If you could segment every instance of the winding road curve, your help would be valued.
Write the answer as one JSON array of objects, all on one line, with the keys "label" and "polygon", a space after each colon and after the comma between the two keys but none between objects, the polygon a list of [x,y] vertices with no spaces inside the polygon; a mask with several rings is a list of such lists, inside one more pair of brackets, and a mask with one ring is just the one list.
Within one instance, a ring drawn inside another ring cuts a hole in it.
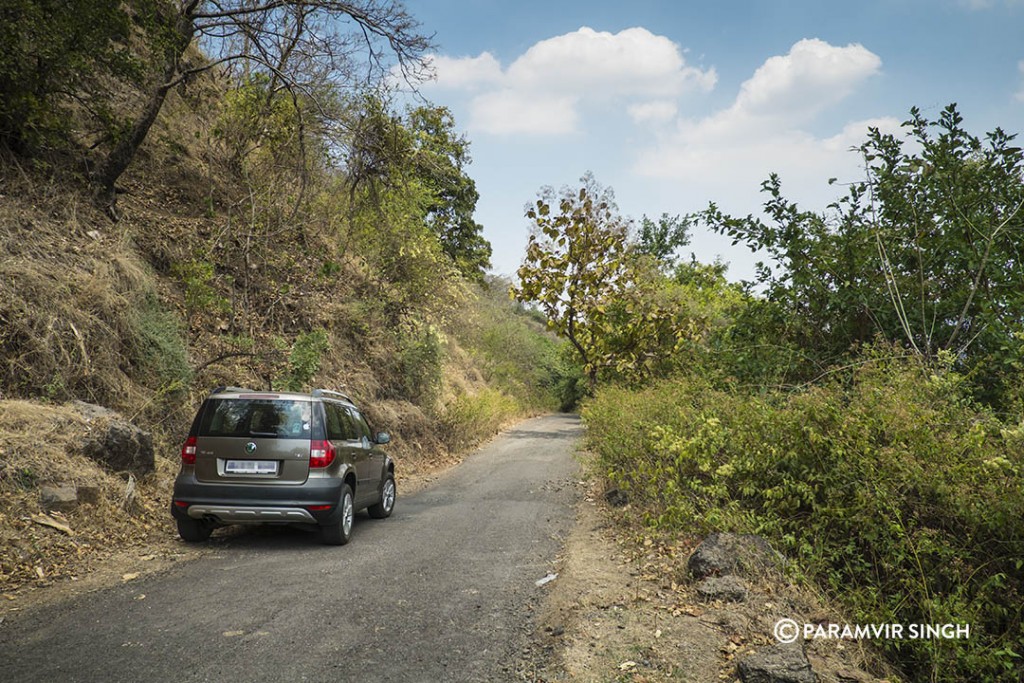
[{"label": "winding road curve", "polygon": [[578,470],[573,454],[582,427],[574,416],[548,416],[527,421],[502,435],[418,494],[399,498],[392,518],[380,521],[357,517],[353,541],[345,547],[320,546],[313,535],[286,529],[239,534],[220,544],[215,553],[167,572],[29,612],[0,624],[0,679],[7,681],[123,682],[336,681],[511,681],[532,629],[531,613],[545,591],[534,583],[549,572],[574,519]]}]

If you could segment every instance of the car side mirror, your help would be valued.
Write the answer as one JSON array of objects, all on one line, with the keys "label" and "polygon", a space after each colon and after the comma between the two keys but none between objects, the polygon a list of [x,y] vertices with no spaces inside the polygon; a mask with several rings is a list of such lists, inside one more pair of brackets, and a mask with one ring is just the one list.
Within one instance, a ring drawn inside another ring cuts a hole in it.
[{"label": "car side mirror", "polygon": [[390,435],[386,432],[379,432],[376,436],[376,443],[381,445],[389,443],[391,439]]}]

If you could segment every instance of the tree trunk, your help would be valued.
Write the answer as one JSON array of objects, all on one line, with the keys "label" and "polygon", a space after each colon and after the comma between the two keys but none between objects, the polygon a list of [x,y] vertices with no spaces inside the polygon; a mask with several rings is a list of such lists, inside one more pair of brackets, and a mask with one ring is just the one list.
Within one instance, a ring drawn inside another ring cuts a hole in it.
[{"label": "tree trunk", "polygon": [[116,201],[115,184],[130,164],[160,112],[170,89],[178,75],[181,58],[192,40],[194,29],[191,14],[197,3],[191,3],[175,20],[175,42],[165,51],[162,79],[150,94],[145,104],[134,120],[128,133],[117,140],[113,148],[97,165],[92,173],[97,201],[109,213],[113,213]]}]

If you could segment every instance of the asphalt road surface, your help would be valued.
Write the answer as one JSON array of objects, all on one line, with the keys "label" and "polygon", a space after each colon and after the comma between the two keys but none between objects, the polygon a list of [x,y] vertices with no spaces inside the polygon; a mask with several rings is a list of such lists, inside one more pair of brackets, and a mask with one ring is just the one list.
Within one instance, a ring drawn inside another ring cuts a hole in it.
[{"label": "asphalt road surface", "polygon": [[102,683],[296,681],[516,681],[516,670],[532,629],[531,614],[546,590],[534,582],[548,574],[574,519],[578,467],[572,455],[581,430],[577,419],[568,415],[531,419],[501,436],[421,492],[398,499],[393,516],[385,521],[358,516],[351,543],[343,547],[320,546],[314,535],[291,529],[262,529],[218,542],[216,553],[165,572],[11,618],[0,626],[0,680]]}]

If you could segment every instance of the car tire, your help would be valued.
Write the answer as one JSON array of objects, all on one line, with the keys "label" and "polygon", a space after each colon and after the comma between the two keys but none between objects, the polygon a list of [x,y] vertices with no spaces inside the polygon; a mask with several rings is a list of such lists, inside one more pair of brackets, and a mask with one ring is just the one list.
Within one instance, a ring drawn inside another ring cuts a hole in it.
[{"label": "car tire", "polygon": [[383,519],[390,516],[394,507],[396,496],[396,489],[394,476],[389,472],[381,486],[381,493],[379,502],[371,506],[367,509],[369,516],[376,519]]},{"label": "car tire", "polygon": [[339,498],[340,516],[336,523],[320,526],[320,532],[322,543],[329,545],[346,545],[351,538],[354,521],[354,499],[352,491],[348,484],[343,484]]},{"label": "car tire", "polygon": [[213,527],[208,521],[189,518],[183,519],[176,519],[179,536],[185,541],[191,543],[205,542],[210,538]]}]

